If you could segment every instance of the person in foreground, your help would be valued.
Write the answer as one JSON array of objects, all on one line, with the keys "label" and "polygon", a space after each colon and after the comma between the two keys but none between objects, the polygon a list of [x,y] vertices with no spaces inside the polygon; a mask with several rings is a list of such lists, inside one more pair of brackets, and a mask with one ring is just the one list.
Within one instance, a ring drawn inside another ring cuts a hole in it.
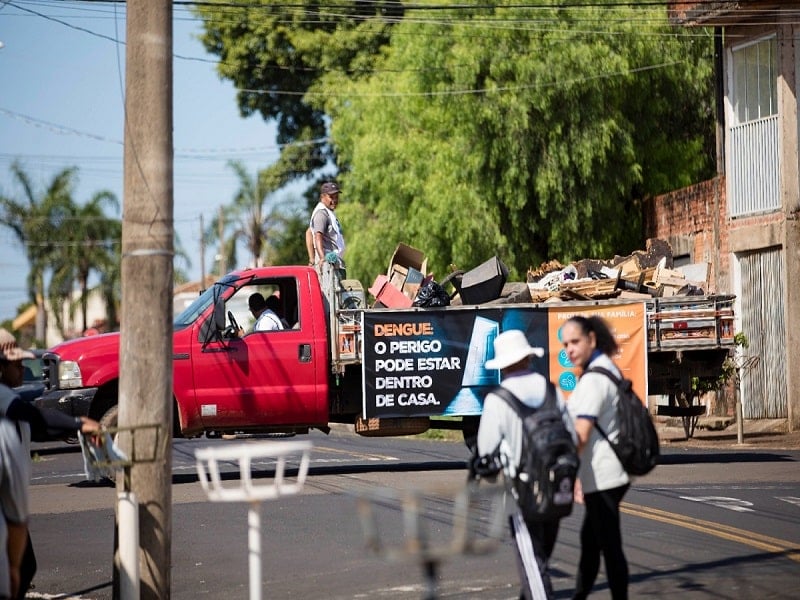
[{"label": "person in foreground", "polygon": [[0,599],[5,600],[18,597],[20,593],[22,564],[28,538],[27,528],[28,510],[28,486],[30,477],[29,466],[30,460],[21,441],[16,427],[11,420],[0,417],[0,509],[2,513],[0,517]]},{"label": "person in foreground", "polygon": [[574,420],[580,454],[579,483],[576,487],[576,497],[579,501],[582,493],[585,510],[580,536],[581,548],[574,599],[586,599],[591,591],[599,570],[601,552],[604,559],[609,588],[613,600],[623,600],[628,598],[628,567],[622,544],[619,506],[629,487],[629,478],[609,443],[598,431],[599,426],[613,442],[619,434],[616,418],[617,388],[609,378],[600,373],[585,372],[592,366],[604,367],[620,377],[621,373],[611,358],[618,352],[618,345],[605,321],[598,317],[574,316],[561,327],[561,339],[570,361],[583,372],[568,402],[568,409]]},{"label": "person in foreground", "polygon": [[[78,431],[85,434],[97,434],[100,430],[100,424],[93,419],[86,417],[71,417],[57,410],[39,409],[29,402],[23,401],[13,389],[23,384],[24,367],[22,361],[27,358],[34,358],[34,354],[19,347],[14,336],[4,329],[0,327],[0,417],[4,417],[13,422],[20,439],[27,464],[26,468],[30,470],[30,441],[48,441],[76,435]],[[16,597],[20,600],[24,598],[36,571],[37,566],[32,544],[28,532],[19,572],[19,581],[14,583],[17,589]],[[11,573],[16,577],[16,569]]]},{"label": "person in foreground", "polygon": [[[531,356],[543,357],[543,349],[530,346],[523,332],[519,330],[509,330],[498,335],[494,341],[494,358],[485,363],[486,369],[500,369],[502,378],[502,386],[513,393],[522,403],[532,408],[540,408],[545,400],[547,381],[545,377],[530,368]],[[518,413],[504,400],[491,391],[485,399],[477,437],[477,457],[487,457],[498,451],[506,457],[506,464],[520,465],[523,447],[523,423]],[[531,538],[534,555],[546,597],[553,598],[552,582],[546,567],[556,542],[560,519],[536,520],[523,510],[522,515]],[[556,391],[557,403],[562,412],[565,425],[570,432],[572,424],[561,394]],[[524,586],[519,598],[540,597],[526,588],[537,585],[530,581],[525,585],[526,577],[522,577]],[[515,545],[518,564],[521,575],[525,572],[523,559],[519,546]]]}]

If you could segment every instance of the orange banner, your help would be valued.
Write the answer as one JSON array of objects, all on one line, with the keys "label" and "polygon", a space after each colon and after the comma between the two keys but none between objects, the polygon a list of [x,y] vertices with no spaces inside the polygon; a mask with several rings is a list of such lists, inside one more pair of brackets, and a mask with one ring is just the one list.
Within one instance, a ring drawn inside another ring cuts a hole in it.
[{"label": "orange banner", "polygon": [[548,307],[549,349],[549,369],[552,381],[561,388],[566,399],[574,388],[580,373],[567,356],[561,340],[561,327],[570,318],[577,315],[587,317],[598,316],[606,320],[620,347],[620,352],[612,358],[625,377],[632,381],[635,392],[646,402],[647,394],[647,346],[646,314],[644,301],[627,304],[617,304],[613,306],[591,305],[577,307],[573,305],[562,307],[555,305]]}]

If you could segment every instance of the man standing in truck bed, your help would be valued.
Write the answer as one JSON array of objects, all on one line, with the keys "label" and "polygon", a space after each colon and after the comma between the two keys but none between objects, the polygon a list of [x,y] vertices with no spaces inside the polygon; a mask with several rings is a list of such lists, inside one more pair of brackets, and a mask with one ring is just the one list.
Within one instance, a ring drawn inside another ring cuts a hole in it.
[{"label": "man standing in truck bed", "polygon": [[334,285],[342,278],[345,267],[342,257],[345,249],[345,244],[340,224],[334,212],[338,205],[340,190],[336,182],[324,182],[321,187],[320,200],[312,212],[310,223],[314,252],[314,265],[320,275],[323,287],[326,292],[334,289]]}]

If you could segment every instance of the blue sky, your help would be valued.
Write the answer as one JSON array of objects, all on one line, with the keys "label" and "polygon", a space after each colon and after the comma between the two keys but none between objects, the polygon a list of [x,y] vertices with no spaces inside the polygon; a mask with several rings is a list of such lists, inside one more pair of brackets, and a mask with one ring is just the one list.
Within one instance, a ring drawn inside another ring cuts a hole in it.
[{"label": "blue sky", "polygon": [[[103,188],[114,192],[122,204],[123,175],[122,158],[125,47],[112,40],[125,38],[125,3],[56,2],[27,0],[0,1],[0,150],[0,193],[22,198],[9,169],[16,158],[41,191],[61,169],[77,165],[80,179],[75,199],[81,203]],[[189,276],[200,278],[200,214],[204,215],[206,226],[221,205],[229,203],[239,185],[227,161],[240,159],[251,173],[274,162],[278,156],[274,127],[258,117],[240,118],[232,84],[216,76],[213,56],[207,54],[197,38],[201,25],[184,7],[174,7],[173,53],[174,87],[174,217],[176,233],[185,251],[192,259]],[[16,316],[16,308],[27,299],[25,280],[29,269],[21,247],[11,231],[0,227],[0,320]],[[208,248],[205,263],[208,271],[215,251]]]}]

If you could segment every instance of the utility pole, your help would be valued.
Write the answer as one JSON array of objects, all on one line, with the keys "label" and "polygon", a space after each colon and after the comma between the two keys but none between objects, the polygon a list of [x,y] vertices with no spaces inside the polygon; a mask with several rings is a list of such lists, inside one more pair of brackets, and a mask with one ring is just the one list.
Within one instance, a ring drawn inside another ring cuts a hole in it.
[{"label": "utility pole", "polygon": [[200,268],[201,272],[200,287],[200,291],[203,291],[205,288],[206,272],[205,265],[205,253],[206,249],[204,235],[204,221],[202,213],[200,215]]},{"label": "utility pole", "polygon": [[219,208],[218,221],[219,252],[219,261],[220,277],[225,275],[227,271],[225,252],[224,229],[225,224],[224,217],[224,209],[221,205]]},{"label": "utility pole", "polygon": [[[138,502],[139,566],[142,599],[166,599],[170,597],[171,536],[172,356],[172,320],[174,225],[173,219],[172,0],[127,0],[124,156],[124,189],[122,247],[122,314],[120,348],[119,426],[122,432],[131,427],[131,435],[121,435],[120,440],[132,438],[131,447],[122,446],[134,462],[124,480],[116,482],[118,487],[128,488]],[[144,448],[153,460],[142,461]]]}]

